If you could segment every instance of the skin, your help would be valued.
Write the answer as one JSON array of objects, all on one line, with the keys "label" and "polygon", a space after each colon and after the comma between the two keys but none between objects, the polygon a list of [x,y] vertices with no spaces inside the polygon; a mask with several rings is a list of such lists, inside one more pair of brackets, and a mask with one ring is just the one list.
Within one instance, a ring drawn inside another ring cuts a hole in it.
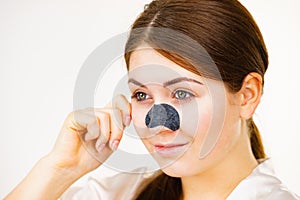
[{"label": "skin", "polygon": [[[135,84],[130,84],[130,88],[133,93],[137,92],[138,97],[143,93],[142,98],[132,98],[132,110],[133,122],[138,132],[146,131],[152,137],[144,137],[142,140],[146,147],[161,166],[163,171],[170,176],[181,177],[183,186],[183,199],[225,199],[238,184],[242,180],[257,166],[257,162],[252,154],[248,134],[248,128],[245,121],[251,117],[259,101],[261,90],[261,78],[254,73],[246,77],[242,90],[235,94],[226,91],[225,106],[225,116],[224,121],[220,122],[223,126],[220,136],[211,152],[204,159],[199,159],[199,153],[203,144],[206,135],[209,128],[213,106],[208,88],[205,84],[213,84],[216,87],[222,87],[221,82],[206,79],[190,72],[184,69],[161,55],[151,48],[136,51],[132,54],[130,62],[130,71],[141,69],[138,73],[134,73],[130,78],[139,80],[140,75],[143,75],[143,66],[155,65],[166,66],[175,71],[179,76],[183,76],[200,82],[204,84],[199,84],[192,82],[181,82],[172,86],[172,88],[167,88],[163,86],[163,81],[167,81],[170,76],[166,75],[166,80],[148,80],[141,83],[147,87],[141,87]],[[164,127],[158,129],[146,129],[144,123],[145,114],[153,104],[168,103],[180,110],[180,107],[188,107],[192,101],[194,106],[188,111],[192,113],[194,109],[198,109],[197,115],[198,127],[196,132],[186,129],[190,124],[182,124],[180,129],[175,132]],[[160,143],[178,143],[178,141],[183,141],[188,144],[182,155],[169,156],[161,155],[155,153],[155,144]],[[186,91],[194,95],[187,101],[183,98],[179,100],[171,94],[178,89]],[[144,67],[145,74],[149,74],[147,67]]]},{"label": "skin", "polygon": [[[248,134],[248,129],[245,123],[247,119],[251,118],[260,100],[262,89],[262,79],[257,73],[251,73],[245,77],[241,90],[235,94],[225,91],[225,116],[221,133],[213,149],[206,157],[199,159],[199,153],[204,142],[210,126],[213,105],[206,84],[211,84],[217,87],[224,86],[220,82],[206,79],[190,72],[177,65],[159,54],[151,48],[133,51],[130,62],[129,77],[143,82],[146,88],[129,82],[129,86],[133,96],[131,105],[122,94],[118,96],[104,108],[92,108],[75,111],[69,114],[64,123],[52,151],[38,162],[25,178],[5,199],[55,199],[59,198],[68,187],[83,175],[99,167],[111,154],[117,148],[122,136],[124,128],[130,124],[131,119],[145,146],[157,161],[165,173],[171,176],[181,177],[183,189],[183,199],[225,199],[238,184],[242,180],[257,166],[257,162],[252,154]],[[177,109],[182,121],[180,128],[174,132],[164,127],[150,129],[146,127],[144,119],[154,103],[167,103]],[[166,86],[166,77],[157,75],[160,79],[155,80],[147,79],[149,73],[144,73],[141,69],[139,73],[134,73],[148,64],[156,64],[172,70],[175,76],[187,77],[204,84],[188,81]],[[181,154],[174,156],[163,156],[157,153],[154,144],[177,143],[187,143]],[[101,157],[100,162],[90,155],[82,145],[80,137],[87,141],[91,150]],[[183,116],[193,110],[196,123],[191,125],[186,123]],[[179,88],[189,91],[193,95],[189,100],[184,102],[176,97],[186,97],[186,93],[178,92],[174,95]],[[150,97],[145,102],[137,101],[136,90],[142,91]]]},{"label": "skin", "polygon": [[[130,124],[131,119],[130,115],[131,111],[130,105],[124,96],[119,95],[110,103],[104,108],[89,108],[72,112],[68,115],[63,125],[56,142],[52,151],[40,160],[37,163],[29,173],[5,198],[7,200],[14,199],[23,200],[58,199],[63,193],[69,187],[78,179],[87,173],[99,167],[102,163],[95,159],[84,147],[80,139],[81,135],[90,141],[94,141],[95,146],[89,146],[90,150],[100,152],[101,157],[100,160],[104,162],[118,146],[118,144],[122,137],[124,128]],[[118,120],[113,120],[113,116]],[[104,148],[101,144],[105,144]]]}]

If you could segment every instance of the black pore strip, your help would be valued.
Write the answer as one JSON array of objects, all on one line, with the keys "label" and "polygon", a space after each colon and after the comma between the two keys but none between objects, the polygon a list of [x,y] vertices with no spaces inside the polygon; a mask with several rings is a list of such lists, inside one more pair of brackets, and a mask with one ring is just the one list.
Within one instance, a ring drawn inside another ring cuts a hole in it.
[{"label": "black pore strip", "polygon": [[179,114],[178,113],[175,108],[167,104],[160,104],[156,105],[156,103],[149,111],[146,116],[145,121],[146,126],[149,128],[153,128],[157,126],[164,126],[174,131],[178,130],[180,126]]}]

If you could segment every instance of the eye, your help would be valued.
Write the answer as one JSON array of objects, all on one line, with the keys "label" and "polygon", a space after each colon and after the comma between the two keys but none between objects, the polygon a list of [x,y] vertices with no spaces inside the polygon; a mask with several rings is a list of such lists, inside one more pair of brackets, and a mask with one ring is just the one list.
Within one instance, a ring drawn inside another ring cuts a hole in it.
[{"label": "eye", "polygon": [[149,95],[145,94],[147,93],[141,92],[136,92],[132,97],[132,98],[136,98],[138,102],[139,101],[143,101],[149,98]]},{"label": "eye", "polygon": [[190,98],[194,96],[194,95],[189,92],[182,90],[178,90],[174,92],[174,97],[179,100],[185,100]]}]

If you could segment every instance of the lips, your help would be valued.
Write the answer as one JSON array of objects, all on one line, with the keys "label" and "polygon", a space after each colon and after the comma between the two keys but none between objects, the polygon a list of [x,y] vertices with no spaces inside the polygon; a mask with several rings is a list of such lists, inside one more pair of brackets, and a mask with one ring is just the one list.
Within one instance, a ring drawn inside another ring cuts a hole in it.
[{"label": "lips", "polygon": [[187,148],[188,143],[184,143],[182,144],[155,144],[154,147],[155,151],[161,156],[166,157],[172,157],[180,154],[184,152]]}]

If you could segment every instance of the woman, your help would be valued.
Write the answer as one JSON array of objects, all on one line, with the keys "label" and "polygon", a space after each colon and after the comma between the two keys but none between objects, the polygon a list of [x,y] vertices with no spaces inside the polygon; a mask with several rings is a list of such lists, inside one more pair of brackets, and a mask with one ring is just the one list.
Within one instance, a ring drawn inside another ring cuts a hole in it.
[{"label": "woman", "polygon": [[[131,104],[120,94],[107,107],[99,109],[86,109],[75,111],[68,116],[63,126],[54,148],[48,155],[41,159],[24,180],[8,195],[6,199],[55,199],[63,195],[61,199],[123,199],[274,199],[298,199],[298,197],[287,190],[274,175],[264,152],[259,132],[252,119],[253,114],[258,105],[263,91],[264,75],[268,66],[268,55],[261,33],[250,14],[238,1],[230,0],[219,1],[215,0],[158,0],[150,3],[134,23],[125,48],[125,59],[128,69],[128,84],[132,94]],[[154,174],[149,178],[127,174],[115,176],[113,180],[91,180],[87,188],[66,190],[71,184],[85,174],[97,168],[117,149],[125,127],[129,125],[131,120],[146,147],[161,167],[161,171]]]}]

